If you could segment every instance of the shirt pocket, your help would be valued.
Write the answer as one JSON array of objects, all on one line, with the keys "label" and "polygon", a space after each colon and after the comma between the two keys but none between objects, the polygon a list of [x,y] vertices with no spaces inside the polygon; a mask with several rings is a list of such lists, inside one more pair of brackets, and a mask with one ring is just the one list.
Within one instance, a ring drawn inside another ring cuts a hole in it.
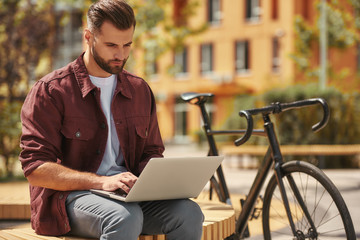
[{"label": "shirt pocket", "polygon": [[63,135],[61,151],[62,149],[62,164],[71,168],[81,171],[86,171],[95,172],[99,166],[105,149],[106,143],[107,130],[99,127],[99,121],[81,118],[68,118],[62,122],[64,123],[60,131]]},{"label": "shirt pocket", "polygon": [[63,125],[61,129],[61,133],[63,134],[66,139],[72,140],[87,141],[95,138],[96,130],[96,123],[87,119],[83,119],[75,118],[73,119],[68,119],[64,120]]},{"label": "shirt pocket", "polygon": [[137,125],[139,126],[135,126],[136,133],[139,138],[142,139],[146,139],[148,136],[148,127],[146,126],[141,126]]},{"label": "shirt pocket", "polygon": [[128,127],[128,141],[127,141],[129,145],[128,151],[125,153],[125,157],[126,155],[130,161],[130,168],[135,167],[135,163],[140,161],[144,151],[148,139],[149,127],[149,117],[144,116],[146,117],[134,117],[130,119],[127,119]]}]

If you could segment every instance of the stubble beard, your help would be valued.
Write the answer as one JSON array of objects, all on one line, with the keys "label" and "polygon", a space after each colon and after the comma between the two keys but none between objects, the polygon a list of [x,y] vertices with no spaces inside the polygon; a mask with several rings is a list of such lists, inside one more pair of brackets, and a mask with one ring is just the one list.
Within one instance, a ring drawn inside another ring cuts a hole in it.
[{"label": "stubble beard", "polygon": [[[107,72],[111,74],[117,74],[123,71],[124,66],[128,58],[127,58],[123,60],[115,59],[109,60],[107,61],[100,56],[95,49],[94,45],[92,48],[92,54],[95,61],[100,68]],[[111,66],[111,65],[112,62],[121,63],[123,63],[120,65]]]}]

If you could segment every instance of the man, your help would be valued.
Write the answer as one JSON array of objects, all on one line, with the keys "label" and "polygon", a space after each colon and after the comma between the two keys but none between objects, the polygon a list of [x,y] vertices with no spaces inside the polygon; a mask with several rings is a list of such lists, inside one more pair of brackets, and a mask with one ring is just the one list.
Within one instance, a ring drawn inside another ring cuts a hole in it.
[{"label": "man", "polygon": [[201,239],[203,215],[198,205],[190,200],[177,200],[131,203],[110,200],[90,193],[89,189],[101,189],[111,191],[121,189],[128,192],[151,157],[161,157],[164,149],[158,126],[154,96],[144,80],[127,72],[123,68],[129,55],[136,23],[132,8],[124,0],[102,0],[92,5],[88,12],[88,27],[83,33],[88,48],[78,59],[64,67],[49,74],[35,83],[24,103],[21,114],[23,130],[21,140],[22,151],[20,157],[24,172],[30,184],[31,206],[31,223],[37,234],[52,235],[62,235],[68,233],[75,235],[105,239],[114,239],[135,240],[141,234],[166,234],[168,240],[183,239]]}]

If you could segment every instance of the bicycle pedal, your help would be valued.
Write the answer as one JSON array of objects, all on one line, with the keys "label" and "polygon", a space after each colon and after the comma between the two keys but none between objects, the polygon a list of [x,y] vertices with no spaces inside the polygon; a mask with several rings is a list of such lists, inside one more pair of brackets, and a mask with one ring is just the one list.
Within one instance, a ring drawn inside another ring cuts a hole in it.
[{"label": "bicycle pedal", "polygon": [[252,214],[250,216],[249,220],[251,220],[255,219],[255,220],[259,218],[261,214],[262,210],[262,208],[254,208]]}]

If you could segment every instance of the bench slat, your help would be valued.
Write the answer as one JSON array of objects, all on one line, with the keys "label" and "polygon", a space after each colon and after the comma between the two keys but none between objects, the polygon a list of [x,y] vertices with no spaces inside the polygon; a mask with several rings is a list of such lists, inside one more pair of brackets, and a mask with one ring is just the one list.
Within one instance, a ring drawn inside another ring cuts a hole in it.
[{"label": "bench slat", "polygon": [[[326,155],[330,156],[339,155],[356,155],[360,154],[360,144],[355,144],[351,145],[281,145],[281,151],[283,155]],[[254,155],[264,155],[269,147],[265,146],[259,145],[261,146],[238,146],[240,147],[232,146],[224,146],[221,148],[221,152],[226,155],[239,155],[243,154]]]},{"label": "bench slat", "polygon": [[[19,229],[1,230],[0,233],[0,239],[13,240],[91,240],[93,239],[76,237],[66,236],[57,237],[47,236],[37,235],[32,229],[28,228],[23,228],[25,229]],[[154,235],[148,236],[143,236],[145,235],[138,237],[138,240],[165,240],[165,235],[160,235],[152,236]]]}]

